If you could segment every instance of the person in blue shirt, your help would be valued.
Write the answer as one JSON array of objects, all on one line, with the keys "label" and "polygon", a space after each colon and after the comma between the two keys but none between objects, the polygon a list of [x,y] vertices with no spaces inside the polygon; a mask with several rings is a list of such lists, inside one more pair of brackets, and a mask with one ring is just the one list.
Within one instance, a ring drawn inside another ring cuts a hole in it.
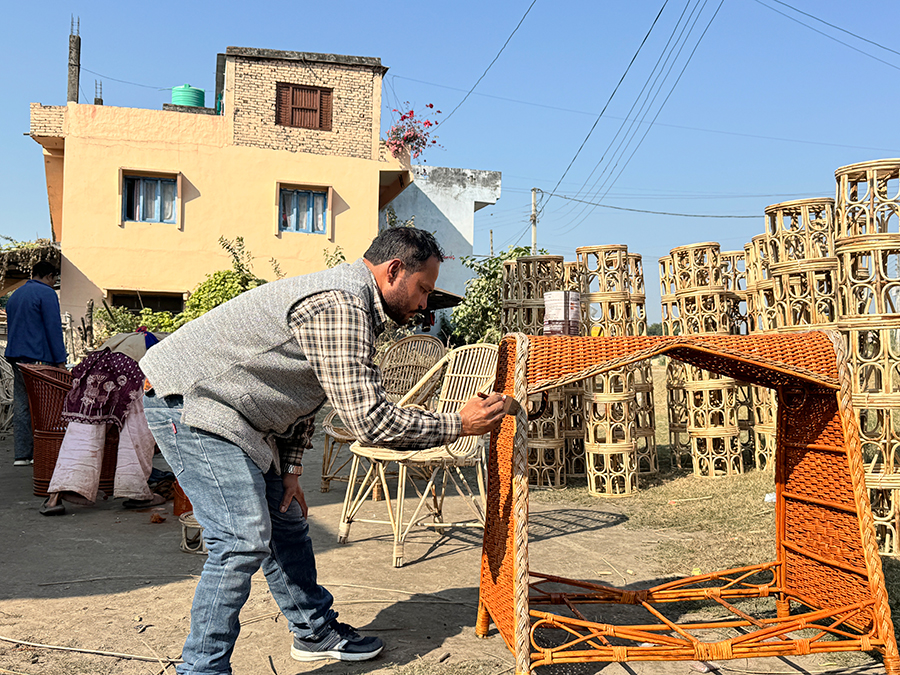
[{"label": "person in blue shirt", "polygon": [[32,278],[10,296],[6,306],[8,330],[8,337],[5,356],[12,366],[14,374],[13,428],[14,432],[14,466],[27,466],[33,463],[33,439],[29,406],[24,380],[18,367],[19,363],[51,365],[65,367],[67,353],[64,345],[58,296],[53,289],[60,272],[50,262],[40,261],[32,268]]}]

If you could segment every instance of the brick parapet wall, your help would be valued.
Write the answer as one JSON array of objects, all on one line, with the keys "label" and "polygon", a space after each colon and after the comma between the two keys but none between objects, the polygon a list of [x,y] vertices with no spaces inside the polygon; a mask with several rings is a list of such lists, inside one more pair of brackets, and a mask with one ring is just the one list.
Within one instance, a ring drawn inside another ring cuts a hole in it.
[{"label": "brick parapet wall", "polygon": [[67,106],[46,106],[39,103],[30,103],[30,135],[38,137],[62,137]]},{"label": "brick parapet wall", "polygon": [[[381,71],[368,66],[231,56],[234,62],[233,104],[234,144],[262,148],[367,159],[372,159],[374,125],[380,124],[380,112],[374,108],[373,89],[381,84]],[[275,123],[277,82],[333,89],[332,132],[282,126]]]}]

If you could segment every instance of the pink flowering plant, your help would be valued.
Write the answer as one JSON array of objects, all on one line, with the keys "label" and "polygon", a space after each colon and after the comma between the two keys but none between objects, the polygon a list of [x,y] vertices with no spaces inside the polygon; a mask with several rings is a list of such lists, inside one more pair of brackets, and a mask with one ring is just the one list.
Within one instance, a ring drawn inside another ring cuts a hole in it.
[{"label": "pink flowering plant", "polygon": [[409,102],[405,102],[403,110],[394,109],[393,112],[400,115],[399,119],[391,126],[387,133],[386,144],[391,153],[395,158],[399,158],[405,150],[409,152],[411,158],[416,159],[430,146],[440,146],[437,141],[437,137],[432,135],[438,123],[433,119],[434,115],[442,114],[440,110],[435,110],[434,105],[430,103],[425,106],[427,112],[418,114],[411,108]]}]

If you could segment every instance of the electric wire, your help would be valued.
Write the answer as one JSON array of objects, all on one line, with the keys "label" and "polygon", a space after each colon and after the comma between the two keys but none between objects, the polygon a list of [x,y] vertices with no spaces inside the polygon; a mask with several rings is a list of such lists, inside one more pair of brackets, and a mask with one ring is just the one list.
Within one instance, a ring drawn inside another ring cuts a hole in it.
[{"label": "electric wire", "polygon": [[766,4],[760,0],[754,0],[754,1],[770,10],[779,14],[799,24],[804,26],[813,31],[868,57],[900,71],[900,66],[890,63],[856,47],[810,25],[805,23],[794,17]]},{"label": "electric wire", "polygon": [[[628,117],[647,90],[647,85],[651,83],[652,99],[645,98],[638,114],[643,121],[666,82],[683,48],[690,36],[702,11],[706,4],[706,0],[701,7],[700,0],[695,3],[683,25],[682,21],[691,5],[692,0],[688,0],[661,53],[630,111]],[[637,133],[635,124],[638,120],[634,119],[628,127],[615,149],[589,190],[584,189],[590,179],[605,160],[610,150],[625,127],[625,121],[621,125],[577,194],[592,198],[601,192],[612,176],[621,158]],[[663,70],[677,48],[678,51],[668,68],[662,82],[658,81]],[[581,218],[589,207],[582,205],[573,219]],[[561,217],[570,212],[576,207],[571,203],[562,209]],[[685,37],[685,30],[693,18],[692,26]],[[673,46],[671,41],[678,33]],[[662,67],[657,74],[656,69]],[[597,188],[602,179],[601,187]]]},{"label": "electric wire", "polygon": [[552,196],[566,200],[588,204],[595,207],[607,208],[617,210],[658,215],[674,216],[679,217],[702,218],[750,219],[757,219],[762,216],[756,215],[716,214],[698,214],[658,211],[623,207],[593,202],[578,198],[560,194],[549,194],[546,196]]},{"label": "electric wire", "polygon": [[[900,152],[898,148],[883,148],[832,143],[799,139],[795,139],[721,130],[709,129],[688,126],[657,122],[655,126],[692,131],[782,142],[797,143],[827,147],[834,147],[859,150],[868,150],[888,152]],[[552,110],[582,115],[595,116],[597,113],[560,107],[476,92],[472,95],[513,103]],[[401,79],[455,91],[467,91],[463,89],[403,76],[391,75],[392,79]],[[626,119],[608,114],[606,119],[621,120]]]},{"label": "electric wire", "polygon": [[554,185],[553,192],[557,189],[569,171],[587,142],[612,100],[631,68],[653,30],[669,0],[664,0],[663,4],[654,20],[628,65],[620,79],[603,108],[597,117],[588,133],[555,186]]},{"label": "electric wire", "polygon": [[867,43],[898,55],[900,55],[900,51],[895,50],[874,41],[861,36],[854,33],[797,8],[781,0],[771,0],[798,13],[813,19],[830,27],[840,31]]},{"label": "electric wire", "polygon": [[173,87],[156,87],[152,86],[128,81],[115,78],[105,75],[96,72],[82,66],[81,70],[98,76],[102,78],[111,80],[117,82],[140,87],[157,90],[158,91],[170,90]]},{"label": "electric wire", "polygon": [[[659,115],[662,111],[673,93],[693,58],[702,41],[718,14],[725,0],[721,0],[712,16],[698,39],[677,78],[666,97],[658,109],[653,119],[647,127],[647,129],[619,172],[610,184],[606,192],[600,199],[602,200],[618,180],[643,142]],[[581,224],[590,212],[590,211],[576,224],[564,233],[572,231],[576,227]]]},{"label": "electric wire", "polygon": [[[670,47],[674,37],[676,45],[681,44],[682,48],[686,41],[687,37],[683,40],[684,32],[690,19],[699,8],[702,13],[702,10],[699,1],[695,4],[683,26],[682,21],[691,4],[691,0],[688,0],[685,5],[670,35],[663,48],[661,53],[644,83],[634,102],[625,117],[625,119],[620,126],[590,173],[584,181],[581,187],[575,194],[590,194],[594,189],[603,176],[610,167],[615,156],[623,146],[627,138],[629,143],[636,132],[632,133],[636,122],[638,121],[636,117],[631,119],[629,125],[628,121],[639,102],[644,101],[640,106],[638,116],[642,118],[646,117],[646,110],[647,106],[651,106],[657,95],[667,79],[672,67],[680,54],[680,48],[662,82],[657,88],[657,84],[665,66],[669,61],[675,49],[675,46]],[[603,163],[607,155],[627,125],[628,126],[611,157],[592,186],[589,191],[583,193],[588,183]],[[562,209],[561,217],[572,210],[571,202],[567,207]],[[649,94],[655,90],[652,100],[648,102]],[[575,217],[579,217],[586,207],[583,207]],[[679,27],[681,25],[681,30],[677,38],[675,37]],[[646,92],[647,98],[644,97]],[[558,189],[558,185],[554,190]]]},{"label": "electric wire", "polygon": [[532,0],[532,1],[525,13],[522,17],[497,54],[482,74],[471,88],[457,105],[444,119],[440,124],[445,124],[455,112],[459,109],[472,93],[498,59],[529,13],[538,0]]}]

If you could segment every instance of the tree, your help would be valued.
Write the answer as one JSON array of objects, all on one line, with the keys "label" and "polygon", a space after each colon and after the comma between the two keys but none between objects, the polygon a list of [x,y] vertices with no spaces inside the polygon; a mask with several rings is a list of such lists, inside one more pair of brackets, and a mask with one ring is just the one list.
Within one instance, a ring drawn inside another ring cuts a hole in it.
[{"label": "tree", "polygon": [[465,344],[484,342],[498,343],[501,338],[500,324],[502,301],[503,262],[531,254],[530,247],[512,247],[496,256],[490,256],[478,259],[474,256],[463,256],[461,260],[462,264],[475,272],[475,276],[466,283],[464,300],[452,311],[452,338],[456,341]]},{"label": "tree", "polygon": [[659,336],[663,335],[661,323],[654,323],[649,325],[647,331],[647,335],[652,336]]}]

